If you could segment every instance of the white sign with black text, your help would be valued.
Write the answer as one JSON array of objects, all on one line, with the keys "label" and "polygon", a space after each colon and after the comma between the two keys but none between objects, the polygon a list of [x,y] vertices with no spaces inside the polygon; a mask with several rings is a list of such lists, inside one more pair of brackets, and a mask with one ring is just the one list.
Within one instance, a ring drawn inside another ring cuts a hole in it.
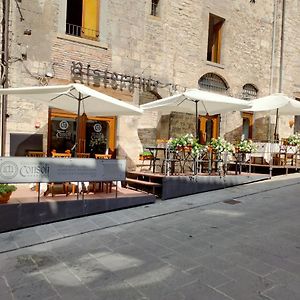
[{"label": "white sign with black text", "polygon": [[107,160],[102,160],[90,158],[85,159],[81,158],[69,158],[71,159],[53,158],[15,157],[0,157],[0,183],[20,183],[43,182],[51,182],[80,181],[120,181],[125,180],[126,161],[113,159]]}]

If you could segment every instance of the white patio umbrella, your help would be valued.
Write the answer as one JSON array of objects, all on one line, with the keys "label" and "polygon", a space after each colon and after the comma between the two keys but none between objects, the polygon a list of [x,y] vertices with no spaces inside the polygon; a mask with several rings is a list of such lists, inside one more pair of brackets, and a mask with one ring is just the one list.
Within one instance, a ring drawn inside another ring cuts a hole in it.
[{"label": "white patio umbrella", "polygon": [[300,115],[300,101],[290,98],[282,93],[276,93],[267,96],[255,99],[250,101],[251,107],[245,111],[251,111],[256,112],[267,111],[272,115],[276,115],[275,127],[274,136],[276,137],[277,133],[278,121],[278,117],[281,115]]},{"label": "white patio umbrella", "polygon": [[238,110],[239,111],[246,108],[250,108],[249,101],[239,99],[223,95],[206,91],[195,89],[190,89],[183,93],[175,95],[145,104],[140,106],[144,110],[155,110],[167,114],[173,111],[178,112],[191,113],[195,113],[196,119],[196,136],[198,137],[199,132],[198,127],[198,115],[212,115],[232,111]]},{"label": "white patio umbrella", "polygon": [[21,98],[46,103],[49,107],[53,107],[80,114],[80,112],[84,112],[89,115],[113,116],[122,115],[137,115],[142,113],[143,111],[139,108],[94,90],[82,84],[73,83],[66,85],[46,86],[28,87],[14,88],[0,89],[0,95],[10,95],[8,94],[20,95]]},{"label": "white patio umbrella", "polygon": [[77,113],[77,136],[78,138],[79,122],[79,117],[82,111],[83,112],[89,115],[111,116],[128,115],[138,115],[143,113],[143,110],[139,108],[114,98],[94,90],[82,84],[73,83],[66,85],[46,86],[30,87],[12,88],[0,89],[0,95],[18,95],[22,98],[36,101],[46,103],[49,107],[53,107],[76,113]]},{"label": "white patio umbrella", "polygon": [[268,111],[273,115],[277,114],[277,108],[278,110],[278,114],[281,115],[300,115],[300,101],[290,98],[282,93],[276,93],[268,96],[263,97],[259,98],[249,101],[250,105],[251,103],[251,108],[244,110],[247,111],[251,111],[255,112],[264,111]]}]

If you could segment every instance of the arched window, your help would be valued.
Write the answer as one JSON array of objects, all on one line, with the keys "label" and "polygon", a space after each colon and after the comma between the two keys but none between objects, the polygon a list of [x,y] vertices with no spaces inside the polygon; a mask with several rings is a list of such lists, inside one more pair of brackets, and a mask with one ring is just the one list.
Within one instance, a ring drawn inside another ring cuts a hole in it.
[{"label": "arched window", "polygon": [[201,77],[198,81],[198,85],[200,89],[204,90],[215,91],[221,93],[225,93],[228,89],[229,88],[228,85],[225,80],[218,75],[214,73],[207,73]]},{"label": "arched window", "polygon": [[250,83],[246,84],[243,87],[242,95],[242,99],[249,100],[257,98],[257,94],[258,90],[253,84],[248,84]]}]

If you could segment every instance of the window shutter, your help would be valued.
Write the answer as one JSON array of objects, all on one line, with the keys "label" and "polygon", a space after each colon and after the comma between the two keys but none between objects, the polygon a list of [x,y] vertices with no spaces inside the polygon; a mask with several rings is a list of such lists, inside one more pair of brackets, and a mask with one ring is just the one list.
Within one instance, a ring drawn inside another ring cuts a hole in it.
[{"label": "window shutter", "polygon": [[99,36],[99,12],[100,0],[83,0],[83,4],[82,23],[82,36],[86,38],[97,40]]}]

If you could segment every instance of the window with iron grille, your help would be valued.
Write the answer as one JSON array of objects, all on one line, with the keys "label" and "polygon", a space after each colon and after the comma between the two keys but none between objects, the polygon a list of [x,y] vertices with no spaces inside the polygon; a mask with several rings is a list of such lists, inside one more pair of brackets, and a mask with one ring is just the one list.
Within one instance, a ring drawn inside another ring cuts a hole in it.
[{"label": "window with iron grille", "polygon": [[229,88],[226,82],[218,75],[214,73],[207,73],[201,77],[198,81],[198,84],[199,88],[203,90],[214,91],[221,93],[226,93],[226,92]]},{"label": "window with iron grille", "polygon": [[242,95],[242,99],[249,100],[257,98],[257,94],[258,90],[253,84],[245,84],[243,87]]},{"label": "window with iron grille", "polygon": [[151,15],[154,16],[158,16],[158,12],[159,0],[152,0],[151,3]]},{"label": "window with iron grille", "polygon": [[93,40],[99,40],[99,12],[100,0],[67,0],[66,30],[66,34],[80,37]]}]

